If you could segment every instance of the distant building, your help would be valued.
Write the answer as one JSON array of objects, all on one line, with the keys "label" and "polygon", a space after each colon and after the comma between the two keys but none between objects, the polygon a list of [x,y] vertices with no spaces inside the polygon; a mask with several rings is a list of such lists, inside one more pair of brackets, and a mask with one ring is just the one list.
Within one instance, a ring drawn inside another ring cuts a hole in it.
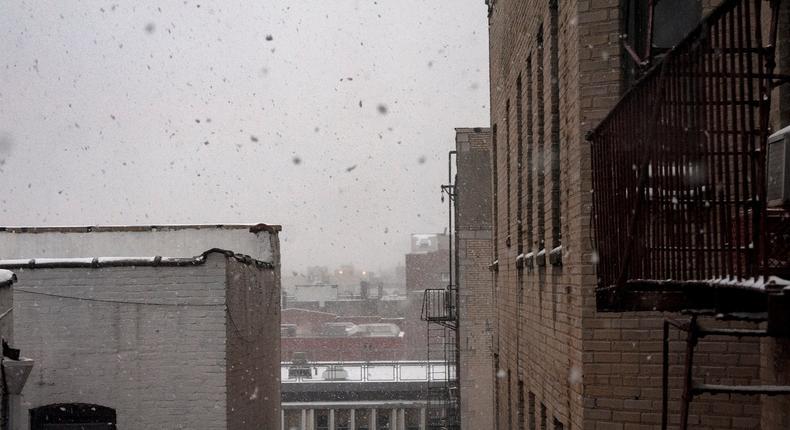
[{"label": "distant building", "polygon": [[0,267],[17,271],[18,283],[14,289],[16,345],[37,362],[23,394],[21,427],[36,430],[67,425],[110,423],[121,428],[279,429],[281,425],[279,370],[280,270],[278,227],[259,225],[237,226],[97,227],[59,228],[7,228],[0,230]]},{"label": "distant building", "polygon": [[414,254],[430,253],[442,250],[447,250],[449,246],[449,236],[446,234],[411,234],[411,253]]},{"label": "distant building", "polygon": [[409,346],[415,353],[414,358],[427,358],[427,338],[425,322],[421,321],[422,304],[425,290],[446,288],[450,283],[449,250],[449,235],[441,234],[413,234],[411,240],[411,252],[405,255],[405,273],[406,291],[408,304],[406,308],[404,328],[406,332],[415,334],[407,339]]},{"label": "distant building", "polygon": [[444,364],[439,362],[411,361],[367,362],[312,362],[296,360],[282,365],[281,373],[282,387],[283,430],[426,430],[426,402],[424,384],[444,377]]},{"label": "distant building", "polygon": [[411,352],[407,347],[406,339],[412,334],[402,332],[403,318],[386,318],[379,316],[350,316],[305,309],[287,308],[282,311],[281,335],[282,361],[291,361],[296,354],[312,361],[386,361],[410,359]]},{"label": "distant building", "polygon": [[405,261],[406,291],[410,294],[416,292],[420,293],[427,288],[441,288],[446,287],[449,281],[449,236],[445,234],[413,234],[411,239],[412,245],[410,253],[406,254]]}]

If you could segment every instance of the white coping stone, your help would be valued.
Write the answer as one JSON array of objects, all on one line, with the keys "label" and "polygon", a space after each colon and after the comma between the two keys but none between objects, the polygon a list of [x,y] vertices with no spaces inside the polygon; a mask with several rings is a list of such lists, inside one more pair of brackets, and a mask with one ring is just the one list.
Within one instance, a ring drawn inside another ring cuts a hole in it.
[{"label": "white coping stone", "polygon": [[178,258],[188,258],[197,256],[212,248],[218,248],[249,256],[263,262],[275,263],[274,259],[272,234],[265,231],[253,233],[249,231],[250,226],[236,226],[231,228],[220,226],[207,225],[182,228],[174,226],[147,230],[129,231],[122,230],[85,232],[81,231],[52,231],[38,232],[0,231],[0,260],[35,259],[40,262],[49,259],[108,257],[131,258],[160,256]]}]

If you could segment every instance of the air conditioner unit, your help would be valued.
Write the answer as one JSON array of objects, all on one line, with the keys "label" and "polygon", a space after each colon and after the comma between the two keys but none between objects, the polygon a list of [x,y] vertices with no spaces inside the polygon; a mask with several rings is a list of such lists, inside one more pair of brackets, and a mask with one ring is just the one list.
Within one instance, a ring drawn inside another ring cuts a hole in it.
[{"label": "air conditioner unit", "polygon": [[766,170],[767,200],[768,207],[776,207],[790,204],[790,126],[788,126],[771,135],[768,139],[768,149]]}]

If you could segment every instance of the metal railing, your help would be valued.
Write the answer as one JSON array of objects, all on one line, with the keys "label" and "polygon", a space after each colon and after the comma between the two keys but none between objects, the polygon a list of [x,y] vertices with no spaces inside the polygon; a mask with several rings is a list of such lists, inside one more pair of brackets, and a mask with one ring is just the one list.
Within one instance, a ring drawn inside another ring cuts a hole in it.
[{"label": "metal railing", "polygon": [[457,321],[456,302],[457,289],[449,285],[447,288],[431,289],[426,289],[424,293],[421,317],[422,321],[451,324]]},{"label": "metal railing", "polygon": [[[593,207],[598,265],[599,289],[609,289],[614,294],[627,283],[643,280],[730,282],[743,285],[766,281],[768,276],[784,273],[790,266],[787,255],[787,243],[779,230],[787,223],[785,210],[769,211],[766,207],[766,150],[772,89],[788,80],[773,73],[777,18],[776,7],[765,15],[763,0],[726,0],[630,90],[588,138],[592,146],[593,186]],[[770,16],[770,25],[763,25],[765,16]],[[781,243],[785,250],[775,248],[772,243]]]},{"label": "metal railing", "polygon": [[[455,376],[447,373],[447,363],[442,361],[412,361],[380,362],[351,361],[347,362],[313,362],[309,363],[295,362],[281,362],[281,377],[283,383],[296,383],[300,382],[321,383],[354,382],[425,382],[444,381],[449,377]],[[300,372],[292,372],[295,367]],[[343,377],[338,377],[341,371]],[[329,373],[330,377],[324,377]]]}]

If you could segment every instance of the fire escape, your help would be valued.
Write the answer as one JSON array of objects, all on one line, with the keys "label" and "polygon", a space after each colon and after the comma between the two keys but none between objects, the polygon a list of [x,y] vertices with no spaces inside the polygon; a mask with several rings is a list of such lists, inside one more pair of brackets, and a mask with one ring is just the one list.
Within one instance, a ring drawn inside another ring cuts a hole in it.
[{"label": "fire escape", "polygon": [[452,158],[456,151],[450,151],[448,158],[448,184],[441,186],[443,202],[446,194],[448,203],[449,243],[449,283],[445,288],[425,289],[421,317],[427,324],[427,346],[430,377],[427,386],[427,401],[426,414],[428,430],[460,430],[460,406],[458,372],[459,355],[458,340],[458,301],[457,286],[454,282],[457,256],[454,250],[453,241],[456,236],[453,230],[453,222],[455,211],[455,188],[452,175]]},{"label": "fire escape", "polygon": [[[790,174],[781,170],[782,161],[768,157],[785,157],[769,136],[772,91],[790,82],[790,76],[773,73],[780,1],[746,0],[725,0],[682,41],[651,65],[649,45],[643,61],[631,46],[626,49],[645,72],[589,137],[593,169],[593,220],[596,232],[595,247],[598,254],[597,308],[603,311],[662,311],[681,312],[685,320],[665,320],[664,329],[662,429],[667,429],[669,394],[668,370],[669,329],[683,330],[686,342],[679,428],[687,429],[690,404],[699,394],[789,395],[790,387],[777,385],[713,385],[694,380],[694,351],[700,341],[713,336],[736,338],[790,336],[790,206],[787,199],[771,200],[777,176]],[[716,322],[733,320],[755,323],[753,329],[735,329],[715,326]],[[715,323],[701,326],[698,317],[712,317]],[[784,137],[784,151],[790,138]]]}]

